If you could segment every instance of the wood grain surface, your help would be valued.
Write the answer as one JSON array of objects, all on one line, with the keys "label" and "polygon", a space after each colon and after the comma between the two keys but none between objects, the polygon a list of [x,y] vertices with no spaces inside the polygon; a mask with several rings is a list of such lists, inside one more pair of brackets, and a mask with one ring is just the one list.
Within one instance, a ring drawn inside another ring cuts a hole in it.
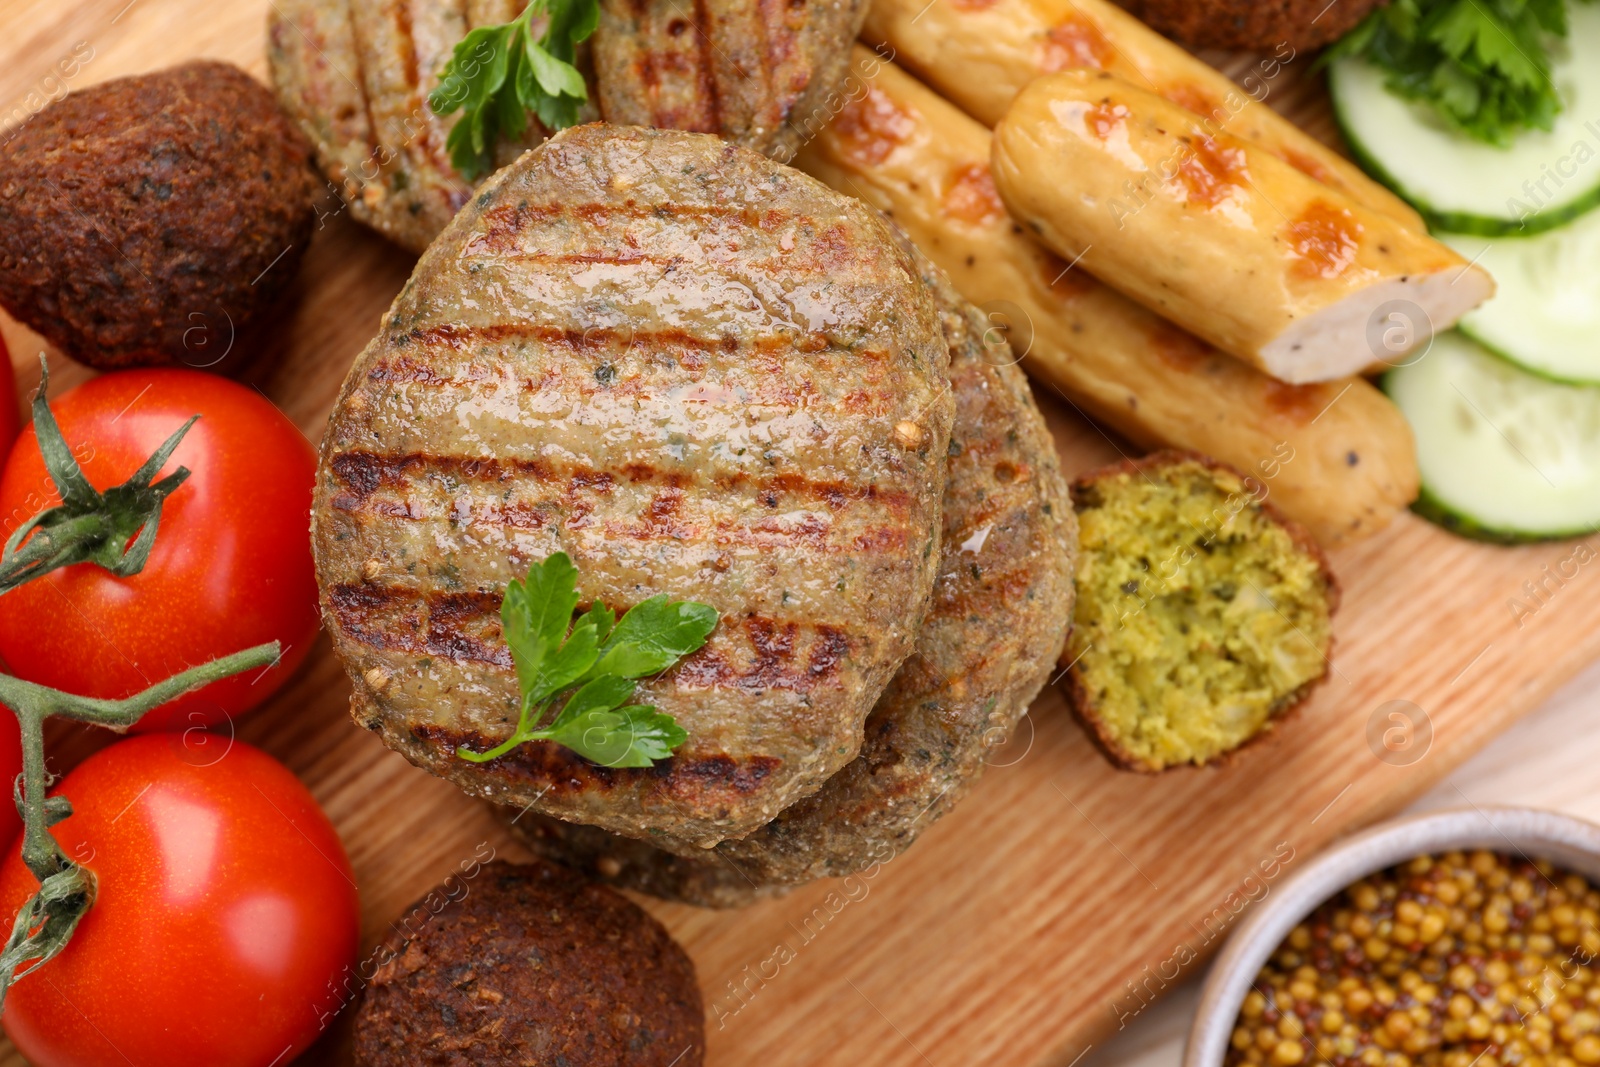
[{"label": "wood grain surface", "polygon": [[[738,913],[645,902],[687,946],[697,965],[707,1006],[710,1064],[1069,1065],[1094,1041],[1137,1020],[1158,993],[1191,977],[1240,909],[1331,838],[1402,807],[1600,654],[1600,564],[1558,582],[1546,571],[1574,558],[1574,543],[1504,549],[1457,541],[1409,515],[1384,534],[1332,557],[1345,591],[1332,678],[1293,722],[1225,768],[1149,778],[1113,772],[1085,741],[1055,689],[1044,692],[1015,736],[991,752],[991,769],[969,799],[905,854],[858,878],[820,884]],[[522,856],[493,811],[407,764],[347,718],[348,683],[322,640],[301,674],[272,704],[237,724],[236,736],[272,751],[308,783],[344,836],[362,893],[365,951],[413,901],[487,843],[506,857]],[[5,0],[0,3],[0,100],[8,112],[43,90],[55,61],[84,41],[94,53],[70,88],[200,55],[227,59],[264,78],[263,31],[268,5],[251,0]],[[343,375],[409,273],[412,257],[335,215],[317,235],[291,297],[258,336],[237,340],[256,357],[244,374],[315,440]],[[1070,473],[1116,457],[1124,448],[1041,393]],[[1320,87],[1300,63],[1274,81],[1270,101],[1325,137],[1330,131]],[[1411,701],[1426,718],[1432,737],[1399,757],[1369,743],[1369,724],[1387,727],[1390,701]],[[9,320],[0,321],[24,390],[36,385],[39,340]],[[302,1062],[348,1063],[348,1010]],[[105,740],[74,728],[51,739],[64,766]],[[52,388],[67,389],[88,375],[52,355]],[[1513,613],[1529,582],[1545,586],[1537,611]],[[1213,56],[1238,72],[1249,58]],[[0,1063],[22,1062],[8,1047]]]},{"label": "wood grain surface", "polygon": [[[1600,761],[1600,731],[1594,727],[1600,719],[1600,662],[1595,662],[1568,683],[1557,694],[1443,778],[1401,812],[1401,816],[1468,807],[1517,806],[1547,809],[1600,823],[1600,781],[1591,771]],[[1179,1067],[1204,980],[1200,971],[1179,979],[1181,984],[1114,1037],[1095,1045],[1076,1067]]]}]

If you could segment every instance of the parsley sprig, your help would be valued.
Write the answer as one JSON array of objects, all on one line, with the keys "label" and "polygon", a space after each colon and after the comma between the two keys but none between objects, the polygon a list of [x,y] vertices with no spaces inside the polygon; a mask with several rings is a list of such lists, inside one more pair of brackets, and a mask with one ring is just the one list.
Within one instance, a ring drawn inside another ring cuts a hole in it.
[{"label": "parsley sprig", "polygon": [[1553,41],[1567,35],[1567,0],[1398,0],[1374,12],[1329,50],[1323,61],[1346,56],[1362,56],[1387,72],[1387,88],[1403,97],[1429,104],[1448,126],[1478,140],[1505,148],[1517,133],[1530,128],[1548,129],[1563,106],[1552,80],[1549,50]]},{"label": "parsley sprig", "polygon": [[[508,23],[473,29],[456,47],[440,75],[440,84],[429,96],[429,107],[441,117],[462,109],[463,114],[446,139],[454,167],[471,182],[493,170],[493,151],[498,137],[519,138],[526,128],[528,112],[533,112],[548,129],[557,130],[576,124],[579,105],[587,100],[587,85],[574,63],[576,45],[594,33],[599,21],[599,0],[532,0],[520,16]],[[535,38],[532,18],[548,14],[543,34]]]},{"label": "parsley sprig", "polygon": [[[531,740],[547,740],[561,744],[594,762],[610,767],[646,767],[669,756],[688,736],[674,719],[649,705],[627,705],[640,678],[662,672],[702,646],[718,622],[718,613],[708,605],[654,596],[634,606],[618,621],[611,610],[598,601],[573,623],[578,598],[575,567],[565,553],[557,553],[530,568],[526,582],[511,581],[501,607],[503,632],[515,665],[522,696],[518,727],[507,740],[484,753],[461,747],[456,754],[472,762],[488,762]],[[565,702],[547,726],[539,726],[565,694]]]}]

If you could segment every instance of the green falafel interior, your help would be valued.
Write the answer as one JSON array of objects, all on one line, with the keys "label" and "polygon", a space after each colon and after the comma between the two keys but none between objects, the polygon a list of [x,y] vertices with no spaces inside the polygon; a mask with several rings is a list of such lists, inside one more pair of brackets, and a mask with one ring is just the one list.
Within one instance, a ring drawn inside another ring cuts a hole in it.
[{"label": "green falafel interior", "polygon": [[1152,772],[1183,764],[1208,764],[1250,741],[1301,700],[1327,672],[1337,588],[1320,552],[1304,531],[1276,514],[1255,482],[1204,456],[1165,451],[1086,475],[1072,486],[1081,531],[1076,606],[1067,652],[1074,710],[1114,762],[1128,769]]}]

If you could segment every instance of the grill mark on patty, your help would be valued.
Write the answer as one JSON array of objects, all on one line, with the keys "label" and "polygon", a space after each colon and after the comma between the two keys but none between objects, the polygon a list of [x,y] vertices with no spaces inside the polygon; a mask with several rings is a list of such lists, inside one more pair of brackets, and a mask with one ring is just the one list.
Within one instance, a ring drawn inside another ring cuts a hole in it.
[{"label": "grill mark on patty", "polygon": [[[805,627],[797,622],[782,622],[768,617],[751,615],[744,620],[743,628],[755,656],[753,663],[742,669],[730,663],[720,650],[707,648],[682,662],[666,675],[684,689],[722,689],[735,688],[748,692],[776,689],[803,693],[838,674],[855,643],[844,628],[822,623],[812,623]],[[795,671],[790,665],[796,661],[798,636],[803,628],[812,630],[816,636],[808,652],[805,671]]]},{"label": "grill mark on patty", "polygon": [[[658,101],[660,93],[660,79],[654,53],[650,48],[639,49],[633,68],[638,72],[638,79],[644,90],[645,98],[650,101]],[[651,112],[655,113],[656,109],[652,105]]]},{"label": "grill mark on patty", "polygon": [[[719,256],[737,265],[742,277],[813,277],[836,282],[842,269],[851,268],[871,277],[905,264],[854,238],[844,226],[808,214],[712,205],[676,204],[639,209],[589,202],[565,208],[552,205],[525,208],[521,205],[487,208],[463,246],[461,253],[513,263],[587,263],[607,265],[659,264],[674,268],[693,260],[699,268],[719,266]],[[553,231],[574,245],[581,235],[590,247],[578,251],[546,252],[520,247],[531,232],[549,238]],[[751,261],[744,250],[752,230],[770,236],[781,224],[793,230],[793,236],[775,248],[759,246],[766,258]],[[610,217],[638,209],[638,217],[660,224],[659,229],[644,233],[618,232]],[[643,251],[645,241],[667,246],[664,252]],[[575,224],[571,229],[559,226],[556,221],[565,218]],[[581,222],[596,232],[573,232]]]},{"label": "grill mark on patty", "polygon": [[333,586],[329,591],[329,602],[346,636],[369,647],[415,655],[439,656],[456,662],[467,661],[486,663],[509,670],[512,666],[510,651],[501,641],[499,609],[502,596],[497,593],[440,593],[425,597],[402,590],[372,585],[346,583]]},{"label": "grill mark on patty", "polygon": [[799,37],[811,24],[811,9],[808,3],[795,4],[790,0],[761,0],[760,6],[765,20],[767,32],[767,55],[772,79],[781,71],[789,69],[789,76],[781,95],[775,93],[773,98],[782,100],[786,118],[805,89],[810,84],[814,70],[809,57],[797,49]]},{"label": "grill mark on patty", "polygon": [[[410,0],[396,0],[395,5],[397,34],[401,53],[401,64],[407,86],[415,93],[420,84],[420,76]],[[418,133],[419,137],[426,137],[426,127]]]},{"label": "grill mark on patty", "polygon": [[978,581],[963,581],[954,591],[946,592],[947,577],[936,584],[934,597],[925,628],[936,622],[951,624],[959,622],[969,623],[978,618],[996,617],[997,610],[1003,618],[1006,606],[1016,604],[1026,597],[1039,579],[1037,565],[1025,560],[998,573],[986,570]]},{"label": "grill mark on patty", "polygon": [[[424,453],[389,454],[347,450],[332,457],[330,466],[347,491],[334,498],[334,507],[353,511],[380,488],[407,488],[423,477],[485,483],[513,483],[526,478],[553,484],[567,483],[595,492],[608,492],[620,479],[632,485],[664,485],[680,489],[691,482],[689,476],[642,463],[627,464],[615,472],[540,460],[487,459]],[[705,481],[721,491],[742,490],[761,498],[774,493],[797,501],[822,502],[835,512],[855,501],[869,501],[893,511],[897,515],[904,514],[916,501],[908,491],[880,489],[877,485],[814,478],[799,472],[773,474],[760,479],[740,472],[708,478],[696,473],[694,481]]]},{"label": "grill mark on patty", "polygon": [[648,517],[638,522],[606,521],[602,527],[607,540],[647,544],[670,542],[693,544],[703,543],[722,548],[749,548],[764,552],[807,550],[818,555],[860,555],[902,551],[909,540],[904,530],[890,526],[874,526],[842,543],[830,538],[831,525],[813,512],[796,521],[765,518],[745,523],[719,521],[709,526],[681,520],[669,512],[657,513],[653,507]]},{"label": "grill mark on patty", "polygon": [[787,93],[782,98],[774,92],[774,77],[781,60],[776,56],[773,41],[773,31],[776,27],[781,34],[781,27],[775,26],[771,14],[772,0],[757,0],[754,16],[751,20],[753,31],[758,40],[755,46],[757,53],[761,58],[758,71],[763,87],[760,99],[761,103],[760,110],[768,113],[758,118],[769,120],[774,127],[781,125],[793,100]]},{"label": "grill mark on patty", "polygon": [[716,48],[711,33],[711,17],[706,0],[693,0],[692,25],[698,36],[700,65],[698,73],[698,80],[707,111],[707,124],[701,132],[718,133],[723,130],[723,114],[713,52]]},{"label": "grill mark on patty", "polygon": [[[529,742],[481,766],[500,777],[541,783],[541,795],[593,797],[609,792],[616,785],[647,777],[674,781],[674,793],[688,787],[696,791],[744,797],[759,790],[766,779],[784,763],[777,757],[756,755],[739,759],[720,753],[701,756],[678,754],[646,768],[612,768],[592,763],[568,749],[550,742]],[[452,758],[461,745],[483,752],[500,742],[475,731],[460,731],[433,724],[412,725],[410,732],[417,741],[436,749],[440,758]]]},{"label": "grill mark on patty", "polygon": [[[632,400],[648,403],[706,405],[700,409],[684,407],[684,411],[760,412],[788,415],[804,412],[829,413],[830,407],[848,415],[885,415],[899,408],[898,398],[886,391],[862,389],[846,393],[831,404],[821,402],[810,377],[797,381],[779,378],[775,370],[760,374],[760,367],[752,367],[754,382],[717,385],[706,382],[698,372],[705,364],[698,355],[665,366],[654,364],[643,369],[657,374],[633,373],[619,378],[616,365],[606,356],[599,356],[593,369],[544,367],[539,376],[518,376],[512,383],[520,392],[550,397],[559,393],[576,405],[617,404]],[[494,389],[508,383],[504,366],[494,369],[466,363],[453,368],[465,373],[455,378],[419,361],[401,359],[376,363],[367,380],[388,384],[425,386],[442,392],[453,389],[470,394],[482,382]]]},{"label": "grill mark on patty", "polygon": [[[864,555],[903,550],[908,540],[903,530],[888,526],[871,527],[845,541],[830,540],[831,524],[813,512],[796,521],[763,518],[745,522],[719,520],[712,523],[685,521],[668,513],[658,513],[653,504],[647,518],[635,523],[614,520],[603,523],[603,532],[608,541],[638,544],[700,544],[719,549],[752,549],[761,553],[807,550],[818,555]],[[410,499],[398,501],[380,500],[369,502],[364,509],[344,508],[338,497],[332,503],[346,512],[362,510],[391,521],[448,522],[453,526],[534,530],[560,524],[572,529],[586,528],[588,508],[568,502],[565,515],[556,507],[547,511],[535,503],[488,503],[469,505],[453,500],[446,511],[430,511],[423,503]]]},{"label": "grill mark on patty", "polygon": [[[687,256],[680,253],[608,250],[596,251],[552,252],[493,246],[484,241],[481,247],[471,248],[473,254],[500,264],[510,264],[536,271],[544,265],[567,267],[657,267],[668,273],[682,268],[695,259],[694,268],[709,273],[713,272],[743,285],[752,274],[767,277],[787,276],[792,285],[803,285],[809,281],[835,283],[841,270],[875,269],[880,265],[858,259],[856,247],[832,242],[818,246],[816,255],[801,257],[784,254],[769,259],[751,260],[743,257],[742,250],[721,250],[725,257],[720,260],[707,255]],[[549,271],[564,276],[564,272]]]},{"label": "grill mark on patty", "polygon": [[361,101],[362,108],[366,116],[368,159],[374,158],[380,147],[378,126],[372,111],[371,96],[367,89],[366,62],[362,35],[358,26],[353,6],[350,0],[339,0],[347,19],[351,33],[352,53],[356,66],[353,82]]},{"label": "grill mark on patty", "polygon": [[[712,338],[677,327],[648,330],[624,330],[607,327],[580,328],[528,322],[482,324],[447,323],[415,328],[394,338],[395,347],[434,350],[444,347],[461,352],[474,345],[491,346],[519,342],[537,342],[575,353],[609,351],[622,341],[622,351],[675,352],[686,370],[701,371],[708,357],[745,353],[747,359],[762,359],[766,365],[754,369],[765,378],[784,368],[782,360],[797,353],[811,356],[839,354],[858,362],[885,363],[889,354],[878,347],[859,347],[818,332],[803,333],[786,331],[752,337],[727,331]],[[398,383],[449,384],[455,379],[440,373],[430,360],[397,356],[377,358],[368,372],[368,380]],[[491,376],[487,367],[481,375],[467,378],[468,382]],[[685,353],[693,353],[698,361],[683,359]],[[542,379],[528,387],[543,388]]]},{"label": "grill mark on patty", "polygon": [[[327,599],[345,637],[377,650],[440,657],[456,663],[473,662],[508,670],[514,665],[503,641],[499,614],[502,594],[495,592],[422,592],[406,588],[359,583],[342,583],[330,586]],[[857,642],[845,628],[830,623],[785,621],[759,615],[748,615],[740,627],[751,650],[751,661],[742,666],[730,661],[726,647],[708,645],[662,676],[670,683],[693,689],[737,689],[747,692],[772,689],[806,693],[821,685],[833,683]],[[803,650],[806,665],[798,665]]]},{"label": "grill mark on patty", "polygon": [[[886,693],[885,701],[892,699],[899,706],[930,704],[947,706],[972,699],[966,687],[971,679],[982,678],[997,661],[988,651],[973,653],[970,649],[980,636],[969,629],[951,632],[945,639],[956,638],[960,643],[941,648],[935,644],[918,653],[905,662]],[[874,739],[884,739],[884,728],[869,717],[862,753],[873,767],[885,766],[890,762],[885,751]],[[991,603],[993,610],[982,613],[986,617],[1010,622],[1009,614]],[[897,762],[904,757],[904,752],[895,752],[893,761]],[[895,723],[894,717],[884,716],[886,722]],[[947,621],[944,625],[954,627],[954,621]]]},{"label": "grill mark on patty", "polygon": [[623,203],[588,201],[578,202],[551,201],[542,203],[495,204],[484,209],[478,216],[480,223],[478,237],[518,236],[529,225],[564,218],[579,219],[592,225],[606,226],[612,218],[667,221],[695,218],[727,220],[769,232],[788,224],[815,225],[816,221],[810,216],[779,208],[760,208],[730,204],[675,204],[669,207],[627,202]]},{"label": "grill mark on patty", "polygon": [[[793,227],[798,231],[818,229],[820,222],[810,216],[782,209],[713,204],[675,204],[669,207],[646,205],[631,202],[620,204],[587,201],[579,203],[552,202],[537,204],[521,203],[490,206],[481,212],[479,228],[469,240],[466,249],[502,249],[527,233],[530,227],[566,220],[591,227],[613,240],[634,243],[640,238],[630,232],[614,233],[613,220],[628,222],[650,221],[667,225],[696,219],[702,224],[694,233],[771,233],[782,227]],[[681,232],[682,227],[672,227],[666,232]]]},{"label": "grill mark on patty", "polygon": [[[416,327],[403,336],[403,343],[431,348],[442,346],[460,349],[474,343],[496,344],[511,340],[533,340],[575,351],[609,348],[614,341],[626,339],[627,347],[643,344],[653,347],[682,347],[710,353],[726,350],[730,340],[736,352],[742,342],[731,334],[716,338],[701,336],[680,328],[640,331],[600,327],[584,329],[529,322],[486,324],[444,323],[429,327]],[[439,382],[449,380],[434,373],[431,366],[414,361],[379,359],[368,374],[370,380]],[[774,337],[758,339],[776,348],[789,342]],[[393,364],[401,364],[401,371],[390,371]]]},{"label": "grill mark on patty", "polygon": [[[682,427],[694,447],[712,447],[733,427],[745,427],[744,446],[754,460],[772,446],[760,427],[786,427],[788,459],[802,463],[807,448],[853,437],[868,447],[886,437],[879,419],[915,417],[881,371],[891,358],[886,348],[834,346],[823,351],[807,345],[796,348],[776,339],[756,339],[736,369],[710,368],[721,359],[702,348],[599,347],[602,341],[589,337],[589,348],[566,361],[538,349],[540,342],[488,341],[479,347],[459,339],[454,350],[437,345],[425,352],[403,341],[395,347],[404,353],[374,360],[367,372],[363,400],[384,406],[401,405],[415,418],[422,412],[450,413],[461,403],[475,403],[489,396],[512,403],[535,424],[577,416],[592,426],[633,424],[640,418],[660,418]],[[498,406],[482,414],[504,419],[509,414]],[[409,387],[410,395],[392,395],[388,387]],[[740,452],[729,450],[723,458],[734,465]],[[483,336],[494,337],[503,332],[492,328]]]},{"label": "grill mark on patty", "polygon": [[[424,106],[429,85],[438,86],[438,77],[458,41],[447,41],[439,32],[441,26],[452,22],[451,15],[459,17],[462,28],[467,30],[468,14],[466,0],[422,0],[419,19],[427,34],[426,40],[421,39],[416,31],[419,20],[418,0],[399,0],[407,46],[406,79],[411,90],[410,113],[413,117],[425,111],[424,120],[415,135],[416,143],[431,162],[437,173],[448,176],[453,170],[446,144],[450,124],[449,119]],[[450,193],[448,199],[455,200],[457,193]]]}]

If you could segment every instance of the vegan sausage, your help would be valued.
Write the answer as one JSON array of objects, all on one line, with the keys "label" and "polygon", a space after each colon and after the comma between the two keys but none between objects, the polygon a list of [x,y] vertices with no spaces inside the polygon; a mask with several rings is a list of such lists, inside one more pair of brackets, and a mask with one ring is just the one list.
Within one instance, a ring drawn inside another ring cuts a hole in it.
[{"label": "vegan sausage", "polygon": [[[1493,294],[1491,276],[1424,233],[1408,228],[1315,181],[1254,144],[1222,132],[1213,136],[1194,114],[1105,71],[1073,70],[1038,79],[1025,88],[995,131],[992,162],[995,184],[1012,214],[1058,254],[1078,263],[1109,285],[1225,351],[1288,383],[1327,381],[1361,372],[1377,362],[1399,358]],[[1409,337],[1395,337],[1385,321],[1401,313],[1412,326]]]}]

